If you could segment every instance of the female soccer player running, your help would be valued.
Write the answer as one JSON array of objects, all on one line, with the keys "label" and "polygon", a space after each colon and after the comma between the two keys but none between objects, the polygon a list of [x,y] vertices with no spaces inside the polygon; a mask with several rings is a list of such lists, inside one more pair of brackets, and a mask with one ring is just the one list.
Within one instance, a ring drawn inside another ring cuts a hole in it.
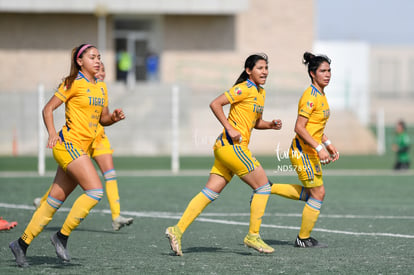
[{"label": "female soccer player running", "polygon": [[[113,152],[111,145],[102,125],[98,124],[96,132],[96,137],[88,152],[88,153],[95,161],[98,165],[101,171],[105,181],[105,188],[112,216],[112,224],[113,230],[117,231],[124,226],[129,225],[133,223],[133,218],[120,216],[120,201],[116,173],[114,167],[112,154]],[[106,74],[104,65],[102,62],[100,68],[95,76],[97,79],[97,85],[102,85],[105,87],[104,81]],[[37,209],[45,200],[46,201],[52,185],[42,198],[34,198],[34,204]]]},{"label": "female soccer player running", "polygon": [[[56,175],[46,203],[42,203],[34,213],[31,220],[20,238],[10,243],[9,246],[15,257],[16,262],[19,267],[27,267],[26,250],[33,240],[51,220],[55,213],[74,189],[79,184],[85,192],[74,203],[61,229],[51,236],[51,241],[55,248],[58,257],[65,261],[70,261],[70,257],[66,248],[69,235],[86,217],[91,209],[99,202],[103,195],[103,190],[101,182],[96,170],[87,152],[96,136],[97,123],[107,126],[124,119],[125,115],[121,109],[116,109],[113,113],[109,113],[106,86],[98,85],[95,75],[99,70],[101,61],[99,52],[96,47],[89,44],[83,44],[72,50],[70,74],[64,80],[57,91],[45,106],[43,110],[43,117],[49,135],[47,146],[53,149],[53,155],[58,165]],[[53,111],[63,103],[65,103],[65,117],[66,123],[57,134],[54,124]]]},{"label": "female soccer player running", "polygon": [[329,83],[331,76],[330,60],[328,57],[321,55],[316,56],[308,52],[304,52],[303,62],[308,68],[308,73],[311,79],[311,86],[305,90],[298,104],[298,114],[295,129],[296,135],[293,139],[289,154],[292,165],[296,170],[298,176],[304,187],[294,184],[273,184],[270,192],[287,198],[306,201],[302,216],[302,222],[299,234],[295,241],[294,246],[299,247],[310,247],[321,246],[316,239],[310,237],[311,232],[318,218],[325,194],[325,189],[323,184],[321,164],[328,164],[339,159],[339,153],[328,138],[324,132],[326,124],[330,115],[330,111],[324,89]]},{"label": "female soccer player running", "polygon": [[[280,129],[282,125],[280,120],[264,121],[262,117],[265,99],[265,90],[261,87],[265,82],[268,75],[268,60],[265,54],[256,54],[248,57],[245,62],[244,70],[232,88],[212,101],[210,107],[216,117],[224,128],[222,132],[218,137],[214,146],[215,161],[206,184],[202,191],[191,200],[181,218],[176,225],[166,229],[166,235],[169,240],[171,248],[176,255],[182,256],[181,243],[182,235],[188,227],[204,209],[210,203],[216,199],[235,174],[239,177],[253,189],[253,194],[251,202],[250,224],[248,233],[244,240],[245,245],[263,253],[271,253],[275,250],[265,243],[258,234],[270,192],[270,185],[264,170],[253,156],[248,147],[252,129]],[[231,104],[229,115],[225,116],[223,109],[226,104]]]}]

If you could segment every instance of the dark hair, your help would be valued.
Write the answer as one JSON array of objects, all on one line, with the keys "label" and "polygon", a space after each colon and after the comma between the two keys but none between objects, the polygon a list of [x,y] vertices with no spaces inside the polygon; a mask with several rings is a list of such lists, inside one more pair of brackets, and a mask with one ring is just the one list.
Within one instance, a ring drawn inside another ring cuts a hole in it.
[{"label": "dark hair", "polygon": [[264,53],[260,53],[258,54],[254,54],[249,56],[246,60],[244,66],[244,70],[236,81],[234,85],[236,85],[245,81],[249,78],[249,76],[246,71],[247,67],[248,68],[251,70],[253,69],[256,64],[259,60],[264,60],[268,65],[268,56]]},{"label": "dark hair", "polygon": [[326,63],[331,64],[331,60],[325,55],[315,55],[309,52],[305,52],[303,56],[303,64],[305,64],[308,68],[308,74],[312,81],[313,83],[313,77],[312,79],[311,72],[312,72],[316,74],[316,72],[319,67],[323,62],[328,62]]},{"label": "dark hair", "polygon": [[[81,44],[81,45],[72,49],[71,58],[71,65],[70,72],[68,76],[64,78],[64,84],[67,89],[70,89],[73,82],[76,78],[81,68],[77,62],[77,58],[81,58],[87,51],[87,50],[91,48],[96,48],[92,45],[88,44]],[[79,51],[83,50],[82,51],[82,52]]]},{"label": "dark hair", "polygon": [[404,121],[403,120],[399,120],[398,123],[402,128],[405,132],[406,130],[406,125]]}]

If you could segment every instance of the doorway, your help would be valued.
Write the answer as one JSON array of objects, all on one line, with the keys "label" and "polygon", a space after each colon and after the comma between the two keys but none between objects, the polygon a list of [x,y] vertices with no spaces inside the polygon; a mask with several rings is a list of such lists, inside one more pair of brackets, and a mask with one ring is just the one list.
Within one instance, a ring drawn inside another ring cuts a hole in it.
[{"label": "doorway", "polygon": [[[115,19],[114,32],[114,39],[116,55],[116,81],[125,82],[129,87],[133,87],[136,82],[159,81],[159,57],[161,49],[161,33],[160,26],[161,18],[156,16],[149,16],[138,19],[131,19],[121,18]],[[121,56],[128,59],[124,64],[127,69],[119,67]]]},{"label": "doorway", "polygon": [[[117,64],[116,81],[122,81],[128,83],[138,81],[147,81],[146,64],[146,58],[148,55],[148,35],[144,32],[127,32],[123,37],[121,36],[116,37],[115,42],[115,48],[117,56],[116,60]],[[121,63],[122,58],[129,58],[130,65],[128,69],[122,68]]]}]

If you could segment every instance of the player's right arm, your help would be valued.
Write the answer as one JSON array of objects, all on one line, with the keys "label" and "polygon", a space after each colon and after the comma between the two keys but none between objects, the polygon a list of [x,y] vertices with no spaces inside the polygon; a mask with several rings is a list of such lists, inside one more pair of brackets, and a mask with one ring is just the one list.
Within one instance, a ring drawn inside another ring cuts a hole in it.
[{"label": "player's right arm", "polygon": [[224,106],[231,103],[230,102],[227,97],[223,94],[214,99],[210,104],[210,107],[212,111],[216,117],[226,130],[230,137],[231,137],[233,141],[239,141],[241,137],[241,133],[234,129],[228,121],[227,118],[224,113],[223,106]]},{"label": "player's right arm", "polygon": [[49,137],[48,138],[47,148],[53,148],[56,144],[57,142],[61,143],[62,141],[58,134],[56,132],[55,125],[54,127],[54,122],[53,111],[59,107],[63,102],[63,101],[54,95],[53,95],[49,101],[44,107],[42,113],[44,122],[48,132]]},{"label": "player's right arm", "polygon": [[[320,144],[312,138],[312,137],[309,133],[306,128],[306,126],[308,122],[308,118],[304,117],[305,116],[298,115],[294,130],[302,139],[303,140],[312,147],[316,149]],[[327,151],[322,147],[322,148],[323,149],[319,150],[318,155],[321,161],[325,164],[329,163],[332,159]]]}]

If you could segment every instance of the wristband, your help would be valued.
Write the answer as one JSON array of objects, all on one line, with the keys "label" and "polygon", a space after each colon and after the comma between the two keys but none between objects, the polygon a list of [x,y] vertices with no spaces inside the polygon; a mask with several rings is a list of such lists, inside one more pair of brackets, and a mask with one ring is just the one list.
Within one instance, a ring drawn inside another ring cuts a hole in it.
[{"label": "wristband", "polygon": [[320,144],[314,149],[318,152],[320,152],[323,148],[324,147]]},{"label": "wristband", "polygon": [[322,143],[326,146],[327,146],[331,144],[331,141],[329,139],[324,142]]}]

